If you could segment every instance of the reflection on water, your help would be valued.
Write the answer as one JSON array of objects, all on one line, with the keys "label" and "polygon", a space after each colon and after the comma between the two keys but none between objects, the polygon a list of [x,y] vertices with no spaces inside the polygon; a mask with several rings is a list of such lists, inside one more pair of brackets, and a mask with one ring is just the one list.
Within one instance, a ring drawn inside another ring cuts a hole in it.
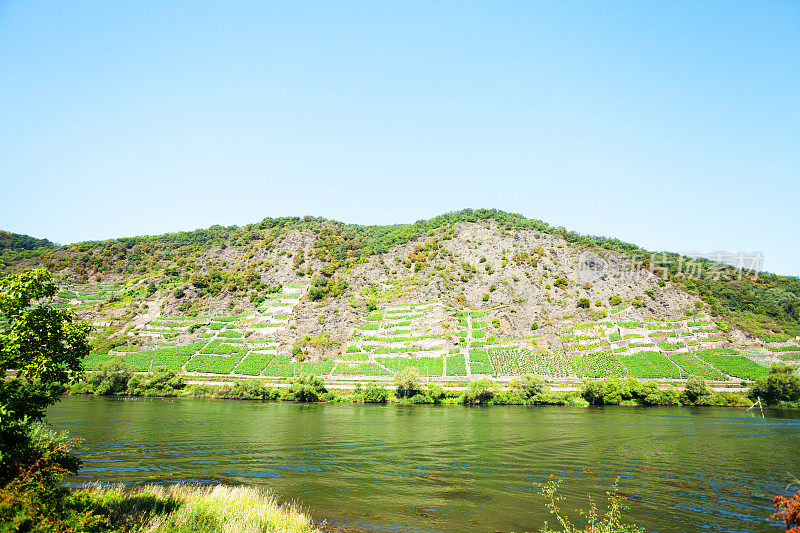
[{"label": "reflection on water", "polygon": [[[141,399],[67,398],[48,412],[48,421],[87,441],[80,451],[84,464],[75,482],[203,482],[242,483],[271,488],[280,498],[299,501],[312,515],[348,530],[389,531],[537,531],[549,517],[537,486],[552,476],[561,479],[566,508],[586,507],[586,494],[601,499],[619,477],[618,491],[630,509],[628,516],[649,531],[781,531],[777,524],[767,521],[773,495],[785,492],[786,472],[800,464],[800,412],[772,412],[764,419],[733,409],[648,408],[536,408],[388,407],[349,405],[308,405],[180,399]],[[578,513],[567,513],[578,522]]]}]

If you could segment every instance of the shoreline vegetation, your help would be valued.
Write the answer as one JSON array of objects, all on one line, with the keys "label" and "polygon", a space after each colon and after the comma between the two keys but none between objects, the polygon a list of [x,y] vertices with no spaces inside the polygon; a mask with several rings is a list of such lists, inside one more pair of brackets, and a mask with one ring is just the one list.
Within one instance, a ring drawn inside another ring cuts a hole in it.
[{"label": "shoreline vegetation", "polygon": [[71,490],[64,498],[73,515],[72,521],[77,522],[70,530],[93,532],[136,532],[159,533],[219,532],[256,533],[264,532],[315,533],[320,532],[310,517],[294,503],[280,503],[271,492],[241,485],[234,486],[214,485],[175,484],[167,486],[153,485],[114,487],[94,486]]},{"label": "shoreline vegetation", "polygon": [[377,383],[356,384],[354,388],[346,389],[328,388],[322,378],[311,375],[302,375],[289,381],[283,388],[252,379],[237,381],[233,384],[187,384],[180,375],[166,370],[143,374],[125,366],[120,359],[100,366],[98,370],[75,379],[64,387],[63,394],[135,397],[183,397],[240,400],[411,405],[549,405],[572,406],[607,405],[751,407],[760,398],[763,405],[794,408],[800,407],[800,378],[793,374],[794,366],[776,364],[768,375],[751,384],[747,391],[713,391],[702,378],[691,376],[682,389],[672,385],[662,390],[656,381],[613,378],[583,381],[580,391],[551,391],[549,382],[537,375],[527,374],[511,380],[506,387],[501,388],[497,382],[487,377],[470,381],[464,391],[446,390],[437,383],[425,384],[416,368],[408,367],[395,375],[392,389]]}]

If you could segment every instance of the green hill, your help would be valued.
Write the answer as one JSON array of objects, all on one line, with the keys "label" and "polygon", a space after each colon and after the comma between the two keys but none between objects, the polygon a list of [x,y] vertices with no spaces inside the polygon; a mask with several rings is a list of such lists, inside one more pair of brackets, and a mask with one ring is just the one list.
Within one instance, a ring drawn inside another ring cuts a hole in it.
[{"label": "green hill", "polygon": [[656,256],[638,246],[615,239],[580,234],[536,220],[497,210],[463,210],[410,224],[363,226],[311,217],[267,218],[256,224],[56,246],[48,241],[5,233],[5,271],[40,265],[51,270],[64,286],[56,305],[70,307],[99,325],[94,363],[120,354],[140,369],[164,366],[185,372],[282,377],[308,371],[329,376],[388,376],[408,365],[444,379],[484,374],[509,375],[530,371],[556,376],[577,378],[608,375],[679,378],[690,372],[725,379],[752,379],[772,361],[797,359],[795,336],[800,335],[800,280],[794,277],[738,271],[732,266],[660,252]]}]

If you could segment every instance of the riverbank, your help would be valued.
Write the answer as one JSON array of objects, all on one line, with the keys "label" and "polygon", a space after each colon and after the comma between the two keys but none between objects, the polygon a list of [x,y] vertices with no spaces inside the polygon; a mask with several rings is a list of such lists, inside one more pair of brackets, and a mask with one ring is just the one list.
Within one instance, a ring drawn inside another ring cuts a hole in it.
[{"label": "riverbank", "polygon": [[103,382],[93,385],[90,381],[73,384],[64,393],[72,395],[122,396],[127,397],[178,397],[241,400],[291,402],[355,403],[399,405],[542,405],[577,406],[602,405],[683,406],[707,406],[750,407],[752,403],[744,391],[715,391],[701,385],[692,389],[671,387],[662,390],[653,382],[633,380],[617,380],[587,381],[581,389],[568,391],[550,390],[546,384],[526,384],[522,382],[503,390],[489,380],[478,380],[460,390],[446,390],[437,385],[401,390],[391,389],[382,385],[370,384],[364,387],[357,385],[351,389],[327,388],[320,378],[300,377],[282,387],[264,384],[255,380],[237,382],[233,385],[221,384],[189,384],[182,382],[180,378],[154,375],[151,380],[140,380],[126,385],[120,378],[112,389]]},{"label": "riverbank", "polygon": [[247,486],[199,485],[176,484],[168,486],[150,485],[130,487],[93,487],[76,490],[70,496],[75,505],[84,508],[97,523],[121,531],[139,531],[151,533],[219,531],[250,533],[273,532],[300,533],[319,533],[310,518],[296,505],[279,503],[270,492]]},{"label": "riverbank", "polygon": [[462,387],[445,389],[438,383],[424,383],[415,369],[409,368],[396,374],[392,385],[381,383],[354,384],[350,387],[327,386],[322,377],[307,375],[288,379],[283,384],[272,384],[256,379],[236,381],[232,383],[184,381],[184,377],[168,370],[144,375],[117,363],[112,363],[101,371],[92,372],[72,381],[64,391],[70,394],[85,395],[144,397],[184,397],[271,401],[388,404],[473,405],[560,405],[573,406],[606,405],[751,407],[760,397],[772,405],[800,408],[800,380],[793,374],[794,367],[781,367],[747,389],[714,389],[702,378],[692,376],[679,385],[673,382],[665,389],[655,380],[642,381],[632,378],[585,379],[575,390],[565,390],[536,375],[522,375],[503,384],[488,377],[469,381]]}]

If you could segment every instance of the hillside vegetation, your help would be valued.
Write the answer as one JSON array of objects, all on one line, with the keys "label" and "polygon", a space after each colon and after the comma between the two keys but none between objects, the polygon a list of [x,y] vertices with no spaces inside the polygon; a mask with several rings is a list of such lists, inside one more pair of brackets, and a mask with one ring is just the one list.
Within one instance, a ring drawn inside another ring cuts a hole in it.
[{"label": "hillside vegetation", "polygon": [[90,367],[122,354],[128,364],[141,370],[164,368],[177,372],[283,377],[309,373],[346,379],[389,377],[409,365],[423,374],[444,379],[468,379],[483,375],[507,376],[528,372],[563,378],[622,376],[682,379],[691,374],[718,379],[757,379],[772,362],[797,360],[800,349],[793,337],[800,335],[800,279],[763,273],[756,276],[706,260],[694,260],[695,275],[687,276],[681,267],[692,259],[666,253],[655,256],[639,247],[616,239],[583,235],[514,214],[493,210],[462,210],[412,224],[361,226],[310,217],[267,218],[256,224],[56,246],[30,237],[5,234],[5,272],[38,266],[48,268],[62,284],[56,305],[73,308],[98,326]]}]

